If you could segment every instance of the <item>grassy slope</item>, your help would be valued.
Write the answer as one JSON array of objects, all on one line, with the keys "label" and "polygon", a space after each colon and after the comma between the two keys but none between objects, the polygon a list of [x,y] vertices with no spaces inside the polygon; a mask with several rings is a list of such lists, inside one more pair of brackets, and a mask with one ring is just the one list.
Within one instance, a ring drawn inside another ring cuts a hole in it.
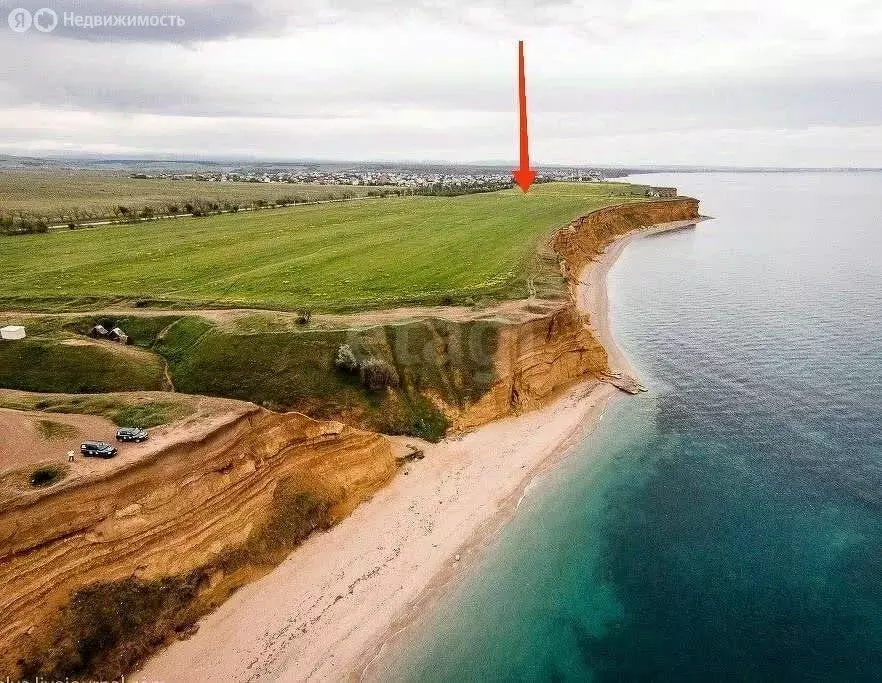
[{"label": "grassy slope", "polygon": [[[145,354],[135,358],[123,348],[112,345],[71,346],[60,343],[75,336],[69,328],[73,326],[59,319],[48,318],[28,321],[28,336],[25,340],[0,342],[0,387],[27,391],[73,393],[93,393],[140,390],[161,390],[165,385],[162,359]],[[0,326],[9,323],[15,319],[0,315]],[[88,323],[83,321],[78,328],[85,330]]]},{"label": "grassy slope", "polygon": [[162,301],[185,306],[211,305],[288,309],[349,310],[417,303],[461,302],[480,297],[525,297],[539,241],[574,217],[604,205],[641,199],[624,184],[550,184],[535,186],[527,196],[516,190],[451,198],[422,197],[300,207],[248,214],[227,215],[0,239],[0,263],[5,281],[0,306],[49,310],[94,307],[120,300]]},{"label": "grassy slope", "polygon": [[290,196],[318,199],[341,196],[345,193],[352,195],[365,195],[370,188],[347,186],[302,185],[275,183],[212,183],[192,180],[178,181],[157,179],[141,180],[129,178],[126,174],[89,171],[0,171],[0,213],[25,214],[55,220],[69,220],[76,211],[75,219],[102,218],[112,215],[113,208],[121,205],[139,210],[147,206],[162,211],[170,204],[181,206],[188,201],[198,198],[219,202],[227,202],[245,205],[257,200],[270,201]]},{"label": "grassy slope", "polygon": [[126,355],[91,346],[64,346],[54,340],[38,339],[29,339],[0,345],[0,387],[33,391],[47,391],[67,393],[96,393],[113,391],[148,390],[161,390],[164,386],[162,365],[158,358],[152,362],[134,362]]},{"label": "grassy slope", "polygon": [[138,426],[144,428],[154,427],[170,423],[194,413],[194,407],[187,398],[164,401],[149,400],[128,394],[74,395],[64,394],[32,394],[0,393],[0,408],[62,414],[84,414],[105,417],[119,426]]}]

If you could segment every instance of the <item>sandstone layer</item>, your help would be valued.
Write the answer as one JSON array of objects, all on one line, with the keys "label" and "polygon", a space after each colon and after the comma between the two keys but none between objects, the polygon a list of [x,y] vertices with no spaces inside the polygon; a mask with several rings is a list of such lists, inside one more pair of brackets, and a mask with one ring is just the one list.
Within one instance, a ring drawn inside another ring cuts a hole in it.
[{"label": "sandstone layer", "polygon": [[256,539],[272,512],[281,481],[290,491],[306,493],[326,506],[328,523],[333,523],[390,480],[396,467],[388,439],[333,422],[320,422],[298,414],[273,414],[256,407],[248,414],[196,441],[181,442],[131,467],[90,483],[7,505],[0,512],[0,641],[3,645],[0,673],[14,675],[22,658],[39,657],[51,646],[59,611],[78,590],[90,584],[110,584],[133,578],[145,583],[206,568],[198,590],[200,603],[210,603],[224,596],[261,567],[230,559],[232,552]]}]

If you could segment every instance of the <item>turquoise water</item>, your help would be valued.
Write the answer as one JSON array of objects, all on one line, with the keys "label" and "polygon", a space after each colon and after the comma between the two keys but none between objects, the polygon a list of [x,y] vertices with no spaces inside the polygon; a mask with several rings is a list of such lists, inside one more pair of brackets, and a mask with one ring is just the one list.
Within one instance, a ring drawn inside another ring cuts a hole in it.
[{"label": "turquoise water", "polygon": [[639,397],[614,401],[598,429],[562,466],[542,480],[485,555],[473,576],[447,595],[384,678],[415,681],[560,680],[641,680],[882,681],[882,221],[882,174],[859,174],[691,174],[652,177],[651,183],[672,184],[702,200],[702,211],[717,218],[692,230],[646,238],[630,245],[609,277],[615,334],[652,391]]}]

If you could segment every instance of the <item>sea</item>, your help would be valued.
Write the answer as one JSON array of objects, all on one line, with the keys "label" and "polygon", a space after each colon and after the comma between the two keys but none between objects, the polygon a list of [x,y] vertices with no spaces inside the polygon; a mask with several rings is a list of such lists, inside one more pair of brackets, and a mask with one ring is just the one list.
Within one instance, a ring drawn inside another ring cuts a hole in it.
[{"label": "sea", "polygon": [[650,391],[637,397],[614,399],[596,430],[557,467],[535,484],[511,520],[464,578],[448,591],[379,677],[388,681],[882,681],[882,172],[793,173],[695,173],[631,176],[628,181],[672,186],[701,200],[701,212],[714,218],[693,228],[644,238],[630,243],[608,277],[614,334]]}]

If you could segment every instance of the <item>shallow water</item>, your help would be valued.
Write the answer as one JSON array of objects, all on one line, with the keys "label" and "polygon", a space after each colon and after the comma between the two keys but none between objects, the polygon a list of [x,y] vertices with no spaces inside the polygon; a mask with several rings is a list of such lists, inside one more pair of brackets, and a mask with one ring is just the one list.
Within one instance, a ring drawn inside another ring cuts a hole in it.
[{"label": "shallow water", "polygon": [[651,391],[639,397],[614,401],[598,429],[562,466],[541,480],[469,578],[446,597],[383,678],[427,681],[476,680],[882,680],[882,201],[882,173],[826,174],[694,174],[636,177],[634,181],[673,185],[702,200],[702,212],[717,217],[693,229],[639,240],[628,247],[610,275],[610,296],[615,333]]}]

